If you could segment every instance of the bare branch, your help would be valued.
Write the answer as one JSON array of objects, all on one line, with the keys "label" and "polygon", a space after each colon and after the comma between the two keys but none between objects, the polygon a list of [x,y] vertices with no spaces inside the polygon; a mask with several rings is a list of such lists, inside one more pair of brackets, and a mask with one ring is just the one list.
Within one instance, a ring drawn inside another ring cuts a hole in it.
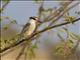
[{"label": "bare branch", "polygon": [[[76,3],[74,5],[71,6],[69,6],[70,5],[70,3],[68,3],[69,4],[68,6],[63,6],[68,8],[63,8],[61,13],[59,13],[59,15],[57,16],[57,18],[54,19],[50,24],[49,26],[51,26],[53,23],[59,20],[58,19],[60,19],[68,11],[79,4],[79,2]],[[69,7],[68,6],[69,6]]]},{"label": "bare branch", "polygon": [[46,22],[50,21],[54,18],[58,16],[62,13],[62,10],[63,12],[72,1],[68,1],[70,2],[66,2],[64,6],[62,6],[58,9],[54,11],[54,12],[44,19],[44,22]]},{"label": "bare branch", "polygon": [[19,60],[22,55],[23,54],[26,47],[26,45],[25,43],[22,47],[22,48],[19,54],[16,58],[16,60]]},{"label": "bare branch", "polygon": [[[2,4],[2,7],[0,11],[0,14],[3,10],[4,12],[4,10],[9,3],[10,1],[9,0],[7,1],[6,2],[3,6]],[[3,2],[4,2],[4,1],[3,0]]]}]

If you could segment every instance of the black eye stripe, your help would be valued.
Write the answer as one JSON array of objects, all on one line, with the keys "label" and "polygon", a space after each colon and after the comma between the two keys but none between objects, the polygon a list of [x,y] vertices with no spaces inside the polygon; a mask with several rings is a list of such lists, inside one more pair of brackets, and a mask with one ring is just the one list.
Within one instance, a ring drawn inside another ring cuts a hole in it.
[{"label": "black eye stripe", "polygon": [[28,18],[31,19],[37,20],[33,17]]}]

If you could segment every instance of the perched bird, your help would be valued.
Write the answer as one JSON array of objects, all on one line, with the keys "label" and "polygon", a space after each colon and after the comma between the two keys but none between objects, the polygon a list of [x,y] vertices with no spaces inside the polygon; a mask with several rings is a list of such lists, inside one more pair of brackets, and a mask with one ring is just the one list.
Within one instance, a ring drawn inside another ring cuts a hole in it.
[{"label": "perched bird", "polygon": [[25,24],[25,25],[22,30],[20,34],[20,38],[23,39],[21,38],[26,38],[34,33],[36,29],[37,25],[37,23],[42,23],[40,20],[39,21],[37,17],[30,17],[29,20],[29,22]]}]

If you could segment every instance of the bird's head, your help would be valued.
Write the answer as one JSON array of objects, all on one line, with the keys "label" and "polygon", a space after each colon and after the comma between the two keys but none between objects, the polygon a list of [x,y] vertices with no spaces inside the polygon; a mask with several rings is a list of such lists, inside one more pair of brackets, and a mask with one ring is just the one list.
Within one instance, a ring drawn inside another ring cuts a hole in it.
[{"label": "bird's head", "polygon": [[36,21],[36,23],[43,23],[37,18],[39,17],[31,17],[28,19]]}]

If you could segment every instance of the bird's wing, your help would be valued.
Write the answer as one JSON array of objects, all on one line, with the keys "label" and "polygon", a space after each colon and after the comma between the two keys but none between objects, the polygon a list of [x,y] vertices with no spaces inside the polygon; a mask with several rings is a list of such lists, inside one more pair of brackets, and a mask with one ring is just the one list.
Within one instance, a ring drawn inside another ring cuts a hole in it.
[{"label": "bird's wing", "polygon": [[23,28],[21,32],[21,35],[23,35],[28,29],[30,25],[30,23],[27,23]]}]

